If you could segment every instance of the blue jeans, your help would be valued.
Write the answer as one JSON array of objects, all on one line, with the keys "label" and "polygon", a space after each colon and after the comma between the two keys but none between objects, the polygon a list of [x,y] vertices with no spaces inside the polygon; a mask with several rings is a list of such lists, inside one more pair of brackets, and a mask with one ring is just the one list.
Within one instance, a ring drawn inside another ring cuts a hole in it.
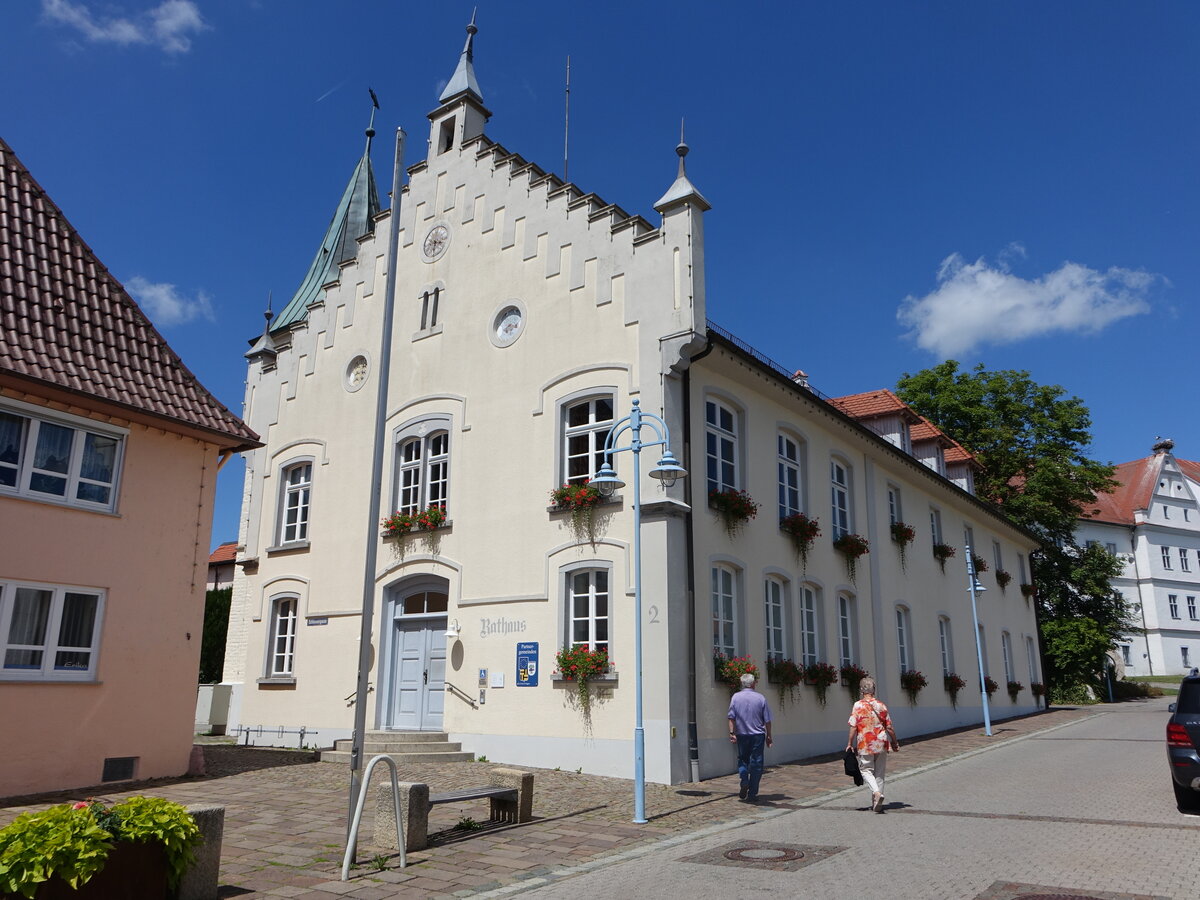
[{"label": "blue jeans", "polygon": [[742,786],[748,788],[748,799],[754,799],[758,796],[760,782],[764,766],[765,734],[739,734],[736,736],[738,753],[738,770]]}]

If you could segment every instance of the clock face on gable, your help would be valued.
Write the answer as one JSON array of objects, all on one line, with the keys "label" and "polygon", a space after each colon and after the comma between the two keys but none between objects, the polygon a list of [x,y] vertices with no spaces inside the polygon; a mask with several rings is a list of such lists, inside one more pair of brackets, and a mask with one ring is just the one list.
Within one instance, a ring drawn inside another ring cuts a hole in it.
[{"label": "clock face on gable", "polygon": [[427,262],[431,262],[441,257],[447,248],[450,241],[450,232],[447,226],[443,224],[439,224],[432,227],[428,232],[422,244],[422,254]]}]

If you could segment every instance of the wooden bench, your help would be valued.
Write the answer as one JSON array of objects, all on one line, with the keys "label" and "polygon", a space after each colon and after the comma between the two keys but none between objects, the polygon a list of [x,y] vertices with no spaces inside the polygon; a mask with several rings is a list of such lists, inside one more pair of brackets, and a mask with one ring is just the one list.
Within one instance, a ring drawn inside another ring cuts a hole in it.
[{"label": "wooden bench", "polygon": [[[401,813],[407,851],[421,850],[428,846],[428,815],[434,805],[487,798],[490,802],[490,821],[515,824],[532,821],[533,773],[507,768],[494,768],[489,771],[490,785],[431,794],[426,783],[399,783]],[[399,849],[391,783],[387,782],[377,788],[374,845],[382,848]]]}]

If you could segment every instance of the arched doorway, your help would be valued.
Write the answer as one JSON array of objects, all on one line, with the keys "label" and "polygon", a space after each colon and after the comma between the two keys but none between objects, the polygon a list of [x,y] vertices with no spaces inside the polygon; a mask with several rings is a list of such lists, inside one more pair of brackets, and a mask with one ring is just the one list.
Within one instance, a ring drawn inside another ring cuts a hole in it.
[{"label": "arched doorway", "polygon": [[399,730],[441,731],[443,723],[448,587],[447,579],[424,575],[404,579],[388,591],[387,616],[384,623],[388,637],[388,652],[382,672],[387,681],[382,724],[384,728]]}]

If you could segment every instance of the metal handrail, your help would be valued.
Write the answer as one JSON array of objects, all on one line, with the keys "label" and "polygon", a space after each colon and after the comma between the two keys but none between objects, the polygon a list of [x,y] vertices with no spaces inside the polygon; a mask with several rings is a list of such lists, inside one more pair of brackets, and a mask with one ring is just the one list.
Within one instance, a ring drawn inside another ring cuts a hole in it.
[{"label": "metal handrail", "polygon": [[394,812],[400,856],[400,868],[406,867],[406,838],[401,815],[397,771],[395,763],[388,755],[382,754],[372,758],[367,765],[351,824],[341,871],[341,881],[347,881],[350,866],[356,854],[358,833],[365,804],[372,771],[376,764],[381,761],[386,762],[390,770],[393,794]]},{"label": "metal handrail", "polygon": [[450,682],[444,681],[445,689],[467,702],[473,709],[477,709],[478,705],[474,699],[467,693]]}]

